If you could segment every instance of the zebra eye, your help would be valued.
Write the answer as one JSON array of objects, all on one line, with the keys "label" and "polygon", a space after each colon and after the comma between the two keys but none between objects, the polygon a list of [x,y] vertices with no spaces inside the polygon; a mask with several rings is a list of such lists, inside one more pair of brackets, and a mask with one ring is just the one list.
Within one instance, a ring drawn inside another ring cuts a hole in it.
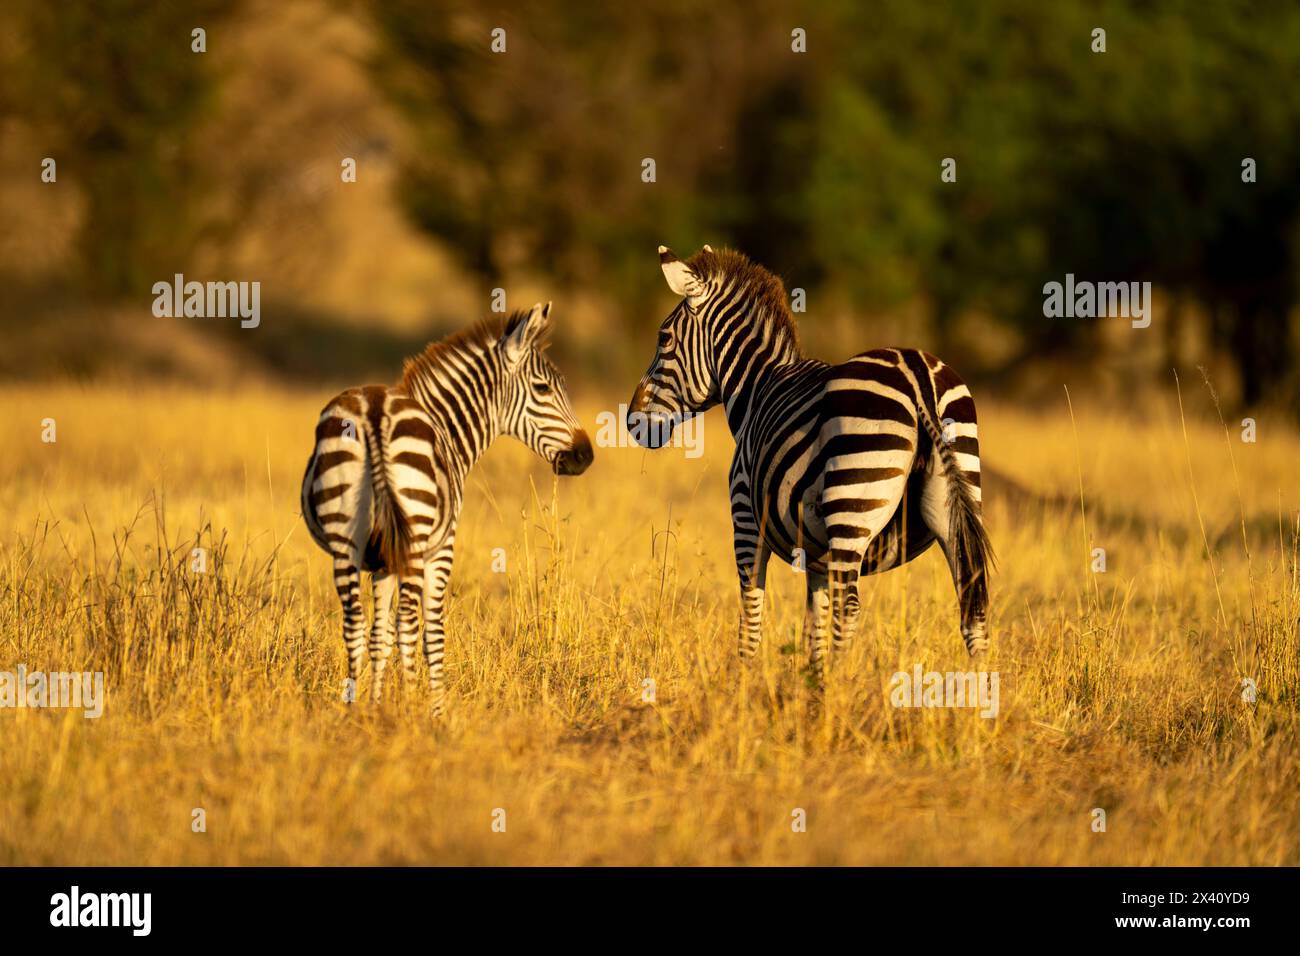
[{"label": "zebra eye", "polygon": [[550,384],[545,382],[539,382],[534,385],[534,388],[537,394],[542,395],[550,394],[552,391]]}]

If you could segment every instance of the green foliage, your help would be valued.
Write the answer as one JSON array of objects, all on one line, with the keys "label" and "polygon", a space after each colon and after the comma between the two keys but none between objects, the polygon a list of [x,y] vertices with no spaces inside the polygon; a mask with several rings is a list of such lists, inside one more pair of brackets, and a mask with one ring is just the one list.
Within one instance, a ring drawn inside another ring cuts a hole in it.
[{"label": "green foliage", "polygon": [[[388,45],[376,68],[422,139],[406,179],[406,205],[420,225],[450,242],[485,279],[517,264],[614,288],[634,310],[646,288],[650,250],[661,240],[682,249],[729,240],[781,273],[834,282],[876,308],[919,297],[930,303],[941,333],[961,309],[980,307],[1019,327],[1030,349],[1066,346],[1096,326],[1045,324],[1041,285],[1070,271],[1083,279],[1144,280],[1198,298],[1221,317],[1217,335],[1238,357],[1249,400],[1285,375],[1300,194],[1296,140],[1300,100],[1290,95],[1300,70],[1300,8],[1168,1],[1143,4],[1013,0],[948,9],[898,0],[869,5],[841,0],[798,11],[772,3],[604,5],[550,2],[533,6],[524,18],[484,11],[478,4],[376,3],[375,16]],[[659,182],[641,184],[638,165],[644,155],[657,158]],[[1260,162],[1260,183],[1242,184],[1240,162],[1247,155]],[[489,53],[490,30],[507,29],[508,52]],[[790,52],[790,29],[807,30],[808,53]],[[957,160],[957,183],[940,182],[940,162]],[[1106,29],[1106,52],[1093,52],[1093,29]]]},{"label": "green foliage", "polygon": [[[1050,322],[1042,316],[1042,286],[1070,272],[1082,280],[1142,281],[1205,309],[1216,345],[1237,358],[1245,401],[1276,394],[1291,372],[1300,225],[1300,101],[1300,7],[1231,1],[1006,0],[947,8],[905,0],[831,0],[806,7],[774,0],[605,5],[589,0],[540,0],[521,11],[464,0],[392,0],[336,6],[373,26],[372,76],[406,128],[397,198],[412,223],[441,240],[485,286],[522,272],[607,293],[638,325],[656,318],[656,246],[736,245],[799,287],[832,286],[869,310],[916,302],[928,307],[941,340],[963,314],[976,309],[1008,325],[1027,356],[1087,344],[1100,324]],[[133,293],[174,270],[196,246],[196,199],[220,187],[202,176],[195,136],[216,88],[208,56],[190,52],[190,31],[200,24],[219,45],[233,0],[171,5],[132,0],[70,5],[21,0],[1,13],[0,59],[21,67],[0,89],[0,109],[19,113],[85,197],[79,248],[87,280],[97,292]],[[1241,182],[1243,158],[1258,163],[1258,182]],[[955,159],[957,182],[941,181],[941,162]],[[793,29],[806,30],[807,52],[790,48]],[[490,48],[496,28],[505,29],[506,52]],[[1092,51],[1096,28],[1106,30],[1106,52]],[[656,182],[641,179],[645,159],[655,160]]]},{"label": "green foliage", "polygon": [[[650,6],[541,3],[522,14],[490,12],[476,5],[411,2],[373,4],[372,15],[386,46],[375,56],[375,74],[412,129],[416,145],[406,170],[401,199],[414,222],[443,239],[487,282],[511,268],[527,267],[562,279],[609,280],[633,302],[655,281],[656,246],[671,241],[687,247],[753,226],[756,210],[791,221],[802,219],[777,187],[799,146],[789,135],[807,116],[791,115],[775,129],[745,109],[766,101],[782,75],[793,75],[795,62],[783,18],[748,11],[737,25],[738,9],[724,5],[702,7],[679,0]],[[772,137],[785,137],[786,149],[754,152],[749,147]],[[492,29],[506,30],[506,53],[490,52]],[[656,182],[642,181],[643,159],[655,160]]]}]

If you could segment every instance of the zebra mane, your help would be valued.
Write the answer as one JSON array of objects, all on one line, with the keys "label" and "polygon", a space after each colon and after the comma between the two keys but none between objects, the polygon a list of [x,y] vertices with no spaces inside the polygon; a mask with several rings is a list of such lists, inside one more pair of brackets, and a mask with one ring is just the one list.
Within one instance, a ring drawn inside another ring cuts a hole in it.
[{"label": "zebra mane", "polygon": [[801,351],[797,326],[789,305],[785,287],[781,279],[739,251],[724,248],[716,250],[701,250],[686,260],[687,266],[704,282],[717,279],[720,289],[731,283],[742,289],[756,305],[755,314],[769,323],[774,334],[784,331],[796,353]]},{"label": "zebra mane", "polygon": [[508,316],[489,316],[464,329],[460,330],[427,345],[423,351],[405,360],[400,384],[409,390],[416,380],[436,371],[447,355],[454,353],[483,351],[494,346],[505,334],[528,316],[528,310],[516,310]]}]

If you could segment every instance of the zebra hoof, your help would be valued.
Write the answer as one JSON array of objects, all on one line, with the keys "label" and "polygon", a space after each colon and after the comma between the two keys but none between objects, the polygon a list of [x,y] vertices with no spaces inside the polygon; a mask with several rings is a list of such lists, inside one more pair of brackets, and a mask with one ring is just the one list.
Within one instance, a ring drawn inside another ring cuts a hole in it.
[{"label": "zebra hoof", "polygon": [[989,651],[989,640],[986,638],[980,638],[966,642],[969,656],[974,659],[982,658]]}]

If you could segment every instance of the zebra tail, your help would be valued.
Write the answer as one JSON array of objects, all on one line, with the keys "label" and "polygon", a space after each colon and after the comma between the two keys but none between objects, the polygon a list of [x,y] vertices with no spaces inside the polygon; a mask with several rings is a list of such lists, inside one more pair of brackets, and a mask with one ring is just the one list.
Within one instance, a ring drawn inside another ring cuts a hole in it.
[{"label": "zebra tail", "polygon": [[385,457],[380,438],[372,429],[367,429],[367,439],[370,451],[371,479],[375,510],[370,539],[370,550],[377,553],[385,569],[401,577],[411,573],[412,532],[408,518],[395,498],[388,477]]},{"label": "zebra tail", "polygon": [[981,516],[981,507],[972,494],[972,484],[961,467],[950,444],[945,441],[937,423],[937,413],[922,402],[922,418],[949,482],[949,526],[953,532],[959,567],[967,566],[972,569],[973,575],[967,586],[974,592],[971,596],[981,606],[987,606],[988,597],[987,576],[996,564],[996,558]]},{"label": "zebra tail", "polygon": [[954,537],[959,567],[970,567],[972,574],[966,585],[970,592],[971,606],[985,610],[989,604],[988,575],[996,561],[988,535],[981,518],[979,506],[971,494],[969,481],[957,466],[950,449],[948,455],[942,456],[949,479],[949,487],[955,491],[949,495],[950,527],[954,529]]}]

